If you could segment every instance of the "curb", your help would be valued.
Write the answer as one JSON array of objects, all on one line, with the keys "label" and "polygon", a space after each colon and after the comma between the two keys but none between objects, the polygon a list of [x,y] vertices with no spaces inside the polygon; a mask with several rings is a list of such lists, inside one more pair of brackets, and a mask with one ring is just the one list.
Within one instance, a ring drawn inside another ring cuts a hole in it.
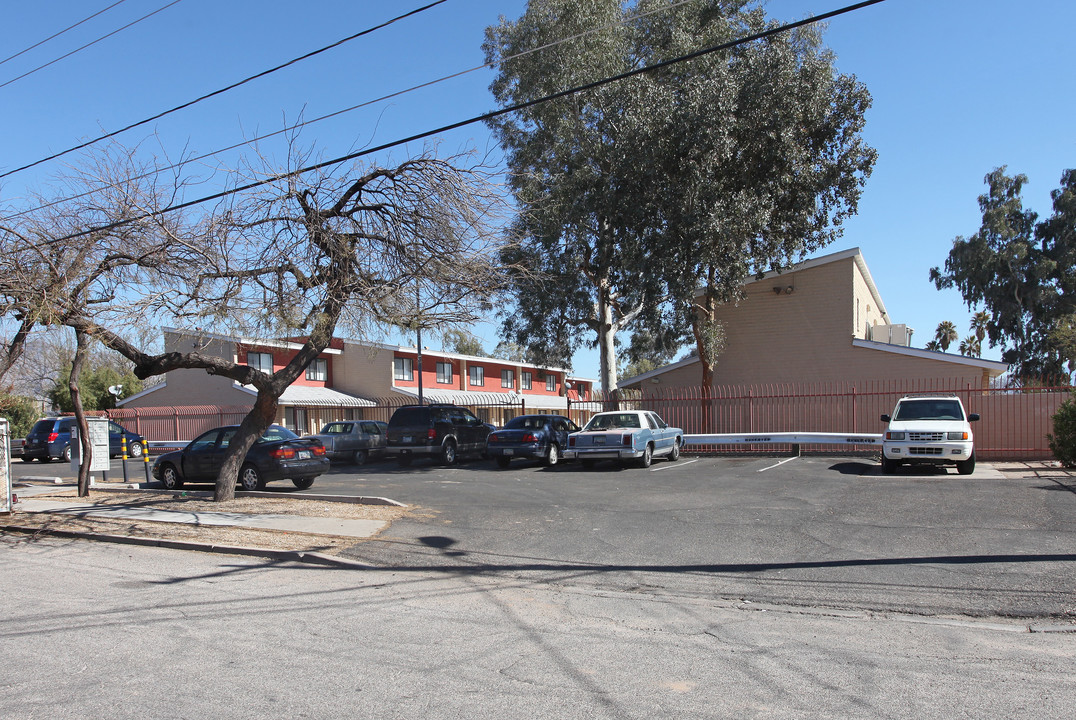
[{"label": "curb", "polygon": [[158,539],[64,530],[58,530],[5,525],[0,525],[0,530],[25,534],[37,534],[50,536],[121,544],[253,557],[263,557],[283,562],[288,561],[352,569],[376,569],[376,566],[323,553],[306,551],[278,550],[245,546],[231,546],[185,541]]}]

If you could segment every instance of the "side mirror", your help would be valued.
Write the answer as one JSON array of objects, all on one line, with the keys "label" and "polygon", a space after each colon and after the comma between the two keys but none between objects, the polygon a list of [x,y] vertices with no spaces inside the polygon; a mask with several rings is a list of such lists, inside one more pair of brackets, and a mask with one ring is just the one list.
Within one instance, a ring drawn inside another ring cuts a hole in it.
[{"label": "side mirror", "polygon": [[968,417],[969,422],[973,422],[981,420],[980,419],[980,415],[977,413],[971,413]]},{"label": "side mirror", "polygon": [[882,422],[889,423],[891,420],[890,416],[887,414],[881,414],[880,418]]}]

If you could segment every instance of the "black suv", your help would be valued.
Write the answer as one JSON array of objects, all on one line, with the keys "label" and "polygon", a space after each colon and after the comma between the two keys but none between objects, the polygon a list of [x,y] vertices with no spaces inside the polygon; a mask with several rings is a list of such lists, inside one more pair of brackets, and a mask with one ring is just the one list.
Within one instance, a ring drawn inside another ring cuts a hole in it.
[{"label": "black suv", "polygon": [[455,462],[458,455],[468,454],[481,455],[486,451],[488,434],[493,429],[465,408],[447,404],[431,404],[402,406],[395,411],[389,421],[387,435],[387,454],[395,455],[400,466],[410,465],[415,455],[438,459],[445,465]]},{"label": "black suv", "polygon": [[[55,458],[69,463],[71,459],[71,429],[78,423],[73,416],[43,418],[37,421],[27,436],[23,448],[22,461],[27,462],[37,459],[43,462],[48,462]],[[137,458],[142,456],[144,449],[144,442],[142,437],[125,429],[109,419],[108,424],[110,457],[118,457],[122,452],[122,440],[126,438],[128,457]]]}]

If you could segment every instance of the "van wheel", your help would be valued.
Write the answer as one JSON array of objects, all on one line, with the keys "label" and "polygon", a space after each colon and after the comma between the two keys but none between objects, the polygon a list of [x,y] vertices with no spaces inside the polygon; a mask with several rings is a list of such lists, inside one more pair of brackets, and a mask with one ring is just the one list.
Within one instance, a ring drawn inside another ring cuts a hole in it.
[{"label": "van wheel", "polygon": [[71,449],[70,444],[64,447],[61,453],[60,458],[63,462],[68,463],[71,461]]},{"label": "van wheel", "polygon": [[967,461],[961,461],[957,462],[957,467],[959,475],[970,475],[974,472],[976,461],[974,451]]},{"label": "van wheel", "polygon": [[893,474],[900,467],[900,462],[883,457],[882,460],[882,470],[883,474]]},{"label": "van wheel", "polygon": [[128,453],[129,457],[134,458],[140,458],[143,454],[144,450],[142,444],[138,442],[133,442],[128,445]]}]

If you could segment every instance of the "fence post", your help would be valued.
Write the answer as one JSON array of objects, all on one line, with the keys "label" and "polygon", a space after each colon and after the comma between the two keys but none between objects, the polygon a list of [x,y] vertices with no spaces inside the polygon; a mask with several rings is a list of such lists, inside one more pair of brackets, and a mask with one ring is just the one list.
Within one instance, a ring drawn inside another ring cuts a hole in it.
[{"label": "fence post", "polygon": [[852,410],[851,414],[852,434],[858,434],[857,421],[857,393],[856,388],[854,385],[851,389],[851,394]]}]

